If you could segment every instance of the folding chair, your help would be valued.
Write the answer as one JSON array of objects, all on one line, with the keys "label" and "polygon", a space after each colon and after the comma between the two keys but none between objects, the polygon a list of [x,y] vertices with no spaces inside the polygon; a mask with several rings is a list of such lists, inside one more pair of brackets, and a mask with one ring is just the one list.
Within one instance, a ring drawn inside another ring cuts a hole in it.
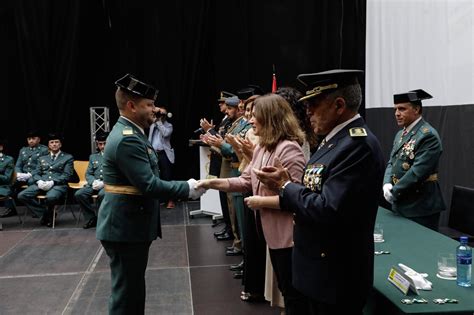
[{"label": "folding chair", "polygon": [[[87,183],[86,177],[86,173],[88,166],[89,162],[87,161],[78,160],[74,161],[74,169],[77,174],[79,178],[79,182],[75,183],[68,183],[68,187],[72,189],[74,193],[78,190],[84,187]],[[80,218],[83,211],[81,207],[79,205],[79,213],[77,217],[77,220],[76,225],[80,224],[79,223]],[[94,201],[95,203],[94,195],[92,196]]]}]

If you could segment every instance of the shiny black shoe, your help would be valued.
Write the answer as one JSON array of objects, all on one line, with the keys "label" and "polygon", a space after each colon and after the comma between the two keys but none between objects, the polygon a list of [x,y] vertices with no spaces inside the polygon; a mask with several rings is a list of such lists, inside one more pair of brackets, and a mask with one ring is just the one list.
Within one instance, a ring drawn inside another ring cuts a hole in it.
[{"label": "shiny black shoe", "polygon": [[242,279],[243,277],[243,270],[239,271],[236,271],[233,276],[234,279]]},{"label": "shiny black shoe", "polygon": [[226,256],[236,256],[243,255],[243,254],[242,250],[234,248],[231,250],[227,250],[226,252]]},{"label": "shiny black shoe", "polygon": [[228,246],[226,247],[226,251],[231,250],[235,249],[234,248],[233,244],[232,246]]},{"label": "shiny black shoe", "polygon": [[244,261],[242,260],[239,264],[235,264],[230,266],[229,269],[229,270],[234,271],[238,271],[243,270],[244,265]]},{"label": "shiny black shoe", "polygon": [[88,222],[83,225],[83,229],[87,229],[91,228],[96,227],[97,223],[97,217],[92,217],[94,218],[91,218]]},{"label": "shiny black shoe", "polygon": [[12,208],[7,208],[4,213],[0,216],[0,218],[5,218],[13,216],[16,216],[17,214],[17,213],[16,209]]},{"label": "shiny black shoe", "polygon": [[215,237],[225,234],[227,232],[227,228],[225,226],[223,229],[217,232],[215,232],[213,233]]},{"label": "shiny black shoe", "polygon": [[217,236],[216,239],[219,241],[228,240],[232,240],[233,238],[234,237],[230,234],[226,232],[227,233],[225,233],[222,235]]}]

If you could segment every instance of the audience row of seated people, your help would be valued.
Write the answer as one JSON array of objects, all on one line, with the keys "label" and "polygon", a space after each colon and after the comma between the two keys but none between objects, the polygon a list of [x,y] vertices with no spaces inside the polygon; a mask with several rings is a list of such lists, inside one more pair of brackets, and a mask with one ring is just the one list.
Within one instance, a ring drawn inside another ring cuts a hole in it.
[{"label": "audience row of seated people", "polygon": [[[72,155],[61,150],[63,141],[62,136],[57,133],[48,134],[48,146],[41,144],[40,134],[36,131],[30,131],[27,135],[27,146],[21,148],[15,165],[14,158],[3,154],[3,150],[6,144],[6,140],[0,140],[0,196],[10,197],[4,201],[5,212],[0,216],[3,218],[18,215],[15,202],[15,197],[30,210],[34,218],[40,218],[40,224],[52,227],[53,215],[53,207],[65,199],[68,192],[68,184],[74,176],[74,159]],[[82,208],[86,222],[82,228],[88,229],[96,226],[97,217],[92,205],[92,196],[97,195],[97,202],[99,206],[104,196],[102,176],[102,157],[108,133],[98,132],[96,136],[96,145],[98,152],[90,155],[88,166],[85,176],[87,183],[80,189],[76,191],[74,195],[77,202]],[[39,195],[45,195],[44,200],[37,200]]]}]

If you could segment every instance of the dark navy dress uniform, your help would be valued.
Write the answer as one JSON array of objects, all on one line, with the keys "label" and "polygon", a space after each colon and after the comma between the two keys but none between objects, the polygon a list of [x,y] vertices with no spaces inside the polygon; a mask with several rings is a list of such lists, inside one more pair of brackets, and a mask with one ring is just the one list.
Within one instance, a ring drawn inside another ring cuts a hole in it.
[{"label": "dark navy dress uniform", "polygon": [[[293,286],[312,301],[339,309],[349,308],[361,312],[373,283],[373,258],[374,254],[373,231],[378,205],[378,200],[383,178],[384,162],[379,142],[366,125],[363,118],[357,118],[344,127],[325,143],[312,155],[305,168],[302,184],[290,183],[280,190],[280,209],[292,209],[294,216]],[[330,80],[321,86],[310,85],[313,90],[306,92],[320,94],[324,88],[337,88],[339,82]]]}]

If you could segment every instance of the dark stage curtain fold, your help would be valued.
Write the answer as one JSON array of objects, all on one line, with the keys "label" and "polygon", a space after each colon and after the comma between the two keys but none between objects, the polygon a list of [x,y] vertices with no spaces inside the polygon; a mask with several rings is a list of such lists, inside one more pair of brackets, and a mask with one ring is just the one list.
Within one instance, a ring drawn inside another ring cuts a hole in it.
[{"label": "dark stage curtain fold", "polygon": [[192,1],[68,0],[45,0],[39,1],[18,0],[9,2],[0,12],[0,35],[7,46],[0,52],[1,62],[8,74],[0,79],[0,95],[5,95],[0,120],[2,131],[10,140],[9,152],[16,157],[18,150],[25,142],[25,132],[31,128],[39,128],[44,134],[52,130],[63,132],[65,136],[64,151],[70,152],[77,159],[86,159],[90,153],[90,139],[89,106],[105,106],[110,108],[112,126],[118,117],[114,99],[114,81],[128,71],[155,85],[160,91],[157,104],[166,105],[173,114],[174,135],[172,140],[176,151],[175,175],[178,180],[198,176],[198,151],[194,148],[189,148],[187,140],[192,137],[200,117],[221,118],[216,102],[219,90],[235,91],[249,84],[258,84],[267,92],[271,87],[272,64],[276,64],[278,85],[298,86],[295,78],[298,73],[323,71],[334,68],[365,68],[365,0],[349,1],[336,0],[258,1],[241,0],[225,1]]}]

